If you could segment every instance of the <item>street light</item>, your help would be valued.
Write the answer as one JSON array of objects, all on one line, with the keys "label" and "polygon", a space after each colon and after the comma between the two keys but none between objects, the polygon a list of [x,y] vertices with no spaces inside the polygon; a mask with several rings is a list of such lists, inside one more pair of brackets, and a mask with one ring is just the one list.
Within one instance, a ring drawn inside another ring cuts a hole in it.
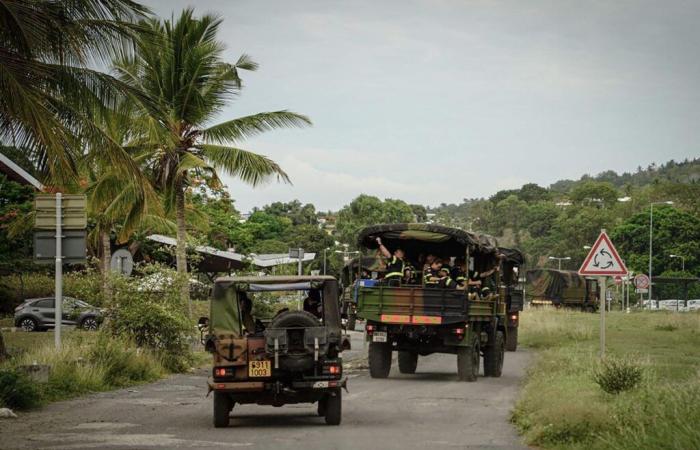
[{"label": "street light", "polygon": [[652,260],[653,256],[653,206],[656,204],[660,204],[673,205],[673,201],[663,201],[659,202],[650,202],[650,215],[649,238],[649,282],[648,299],[651,308],[652,300],[652,289],[653,283],[652,274],[653,264]]},{"label": "street light", "polygon": [[685,267],[684,263],[685,261],[685,257],[681,255],[678,255],[672,254],[668,256],[671,258],[680,258],[682,262],[682,271],[685,272]]},{"label": "street light", "polygon": [[551,260],[557,260],[558,262],[558,270],[561,270],[561,261],[564,260],[571,260],[571,257],[568,256],[564,257],[559,257],[549,256],[548,259]]}]

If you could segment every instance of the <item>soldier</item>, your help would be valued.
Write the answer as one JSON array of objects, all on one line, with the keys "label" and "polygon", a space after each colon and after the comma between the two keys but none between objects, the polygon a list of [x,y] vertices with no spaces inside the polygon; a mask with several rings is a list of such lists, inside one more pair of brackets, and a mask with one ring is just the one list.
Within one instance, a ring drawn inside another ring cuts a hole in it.
[{"label": "soldier", "polygon": [[303,302],[303,309],[319,318],[322,318],[322,303],[319,289],[310,289],[307,296]]},{"label": "soldier", "polygon": [[387,257],[386,268],[386,272],[384,279],[390,284],[399,284],[404,274],[404,270],[406,266],[405,257],[405,252],[400,247],[394,250],[393,255],[382,243],[380,237],[376,237],[376,241],[379,246],[379,250],[386,259]]},{"label": "soldier", "polygon": [[432,261],[432,262],[429,268],[424,273],[424,279],[426,287],[442,288],[455,287],[456,283],[451,279],[449,266],[443,267],[443,261],[437,258]]}]

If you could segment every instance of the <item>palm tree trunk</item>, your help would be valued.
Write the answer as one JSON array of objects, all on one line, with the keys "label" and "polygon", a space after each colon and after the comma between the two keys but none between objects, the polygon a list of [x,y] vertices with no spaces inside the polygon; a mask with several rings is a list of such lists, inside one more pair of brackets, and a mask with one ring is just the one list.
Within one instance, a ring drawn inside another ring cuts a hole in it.
[{"label": "palm tree trunk", "polygon": [[177,234],[176,257],[177,271],[181,278],[182,285],[181,288],[181,297],[182,301],[187,303],[189,315],[191,318],[192,312],[191,300],[189,294],[189,284],[187,274],[186,243],[185,199],[185,189],[181,182],[176,186],[176,214]]},{"label": "palm tree trunk", "polygon": [[104,300],[109,301],[112,297],[112,292],[109,278],[111,269],[111,244],[109,232],[104,230],[100,233],[101,243],[103,285],[102,287]]},{"label": "palm tree trunk", "polygon": [[7,354],[3,336],[2,331],[0,331],[0,362],[1,362],[6,358]]}]

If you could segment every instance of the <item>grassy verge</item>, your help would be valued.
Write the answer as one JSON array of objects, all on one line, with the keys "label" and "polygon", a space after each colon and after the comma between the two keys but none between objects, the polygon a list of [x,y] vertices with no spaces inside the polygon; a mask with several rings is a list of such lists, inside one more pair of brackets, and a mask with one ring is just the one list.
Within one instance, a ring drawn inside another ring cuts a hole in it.
[{"label": "grassy verge", "polygon": [[648,313],[610,313],[607,318],[607,352],[609,361],[624,361],[642,374],[640,382],[632,389],[615,394],[606,393],[595,381],[595,374],[603,370],[598,359],[599,314],[539,309],[523,312],[520,334],[522,344],[539,351],[513,415],[513,420],[529,444],[545,448],[602,449],[638,449],[653,448],[680,449],[700,448],[700,314]]},{"label": "grassy verge", "polygon": [[[130,343],[104,334],[79,331],[66,332],[61,351],[56,351],[53,346],[53,333],[5,333],[7,347],[14,356],[0,366],[0,405],[20,409],[28,409],[53,401],[65,399],[92,392],[103,391],[156,380],[167,373],[160,359],[153,353],[142,349],[138,349]],[[37,383],[30,381],[20,367],[37,363],[50,365],[51,369],[48,383]]]}]

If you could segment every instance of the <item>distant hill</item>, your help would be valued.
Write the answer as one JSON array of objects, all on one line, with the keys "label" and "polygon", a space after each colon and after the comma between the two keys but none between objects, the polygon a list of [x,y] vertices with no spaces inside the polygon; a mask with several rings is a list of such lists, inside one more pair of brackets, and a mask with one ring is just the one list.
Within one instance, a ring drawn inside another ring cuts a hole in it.
[{"label": "distant hill", "polygon": [[634,173],[626,172],[619,174],[612,170],[605,171],[594,176],[584,175],[578,180],[560,180],[550,185],[549,189],[554,192],[565,193],[569,192],[576,184],[588,181],[610,182],[619,189],[627,185],[640,186],[644,186],[659,181],[668,181],[676,183],[692,184],[700,183],[700,158],[690,160],[686,159],[680,163],[673,160],[659,166],[652,164],[645,168],[639,166]]}]

